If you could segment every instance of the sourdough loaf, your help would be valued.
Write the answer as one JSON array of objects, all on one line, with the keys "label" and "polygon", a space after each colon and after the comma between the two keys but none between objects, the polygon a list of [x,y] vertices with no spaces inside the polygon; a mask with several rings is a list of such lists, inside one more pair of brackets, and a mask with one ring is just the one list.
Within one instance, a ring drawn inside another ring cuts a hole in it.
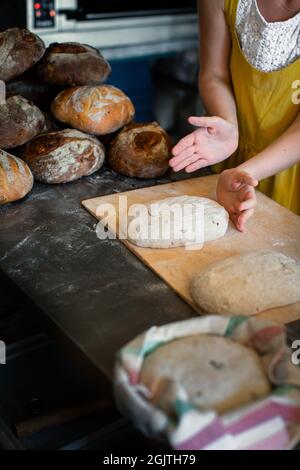
[{"label": "sourdough loaf", "polygon": [[154,404],[162,391],[169,381],[173,381],[184,389],[188,396],[188,402],[203,410],[213,410],[219,413],[224,413],[256,400],[268,394],[272,390],[261,360],[255,351],[229,338],[211,335],[194,335],[175,340],[159,347],[152,352],[145,358],[140,373],[139,380],[150,392],[150,399]]},{"label": "sourdough loaf", "polygon": [[6,88],[7,96],[20,95],[32,102],[41,109],[47,111],[56,95],[61,91],[61,87],[51,86],[46,83],[41,82],[39,78],[30,76],[26,74],[22,74],[22,75],[13,80],[6,84]]},{"label": "sourdough loaf", "polygon": [[103,165],[105,154],[103,145],[94,137],[73,129],[65,129],[65,130],[43,134],[39,135],[27,144],[23,157],[28,164],[36,180],[51,184],[66,183],[91,174],[98,170]]},{"label": "sourdough loaf", "polygon": [[0,33],[0,80],[8,81],[16,77],[33,65],[42,57],[45,51],[45,46],[42,40],[36,35],[26,29],[20,28],[12,28]]},{"label": "sourdough loaf", "polygon": [[109,147],[109,162],[112,168],[117,172],[126,176],[142,178],[154,178],[163,175],[169,167],[168,163],[170,158],[171,142],[169,136],[155,121],[151,123],[141,124],[133,123],[128,125],[118,134]]},{"label": "sourdough loaf", "polygon": [[31,191],[33,184],[33,177],[30,170],[25,162],[18,158],[0,149],[0,205],[18,200],[22,198]]},{"label": "sourdough loaf", "polygon": [[68,42],[70,43],[54,43],[49,46],[43,58],[38,67],[39,74],[42,80],[48,83],[58,85],[98,85],[104,82],[108,77],[111,71],[110,66],[98,50],[90,46],[83,44]]},{"label": "sourdough loaf", "polygon": [[19,146],[29,141],[40,132],[44,129],[45,121],[43,114],[35,105],[19,95],[13,95],[15,96],[8,97],[5,104],[0,105],[0,148],[11,148]]},{"label": "sourdough loaf", "polygon": [[265,310],[290,304],[300,301],[300,263],[281,253],[268,250],[264,251],[250,252],[229,257],[214,263],[198,273],[192,281],[191,292],[196,303],[206,312],[229,315],[253,315]]},{"label": "sourdough loaf", "polygon": [[128,217],[128,240],[132,243],[138,246],[159,249],[164,249],[182,246],[202,245],[203,243],[223,237],[226,233],[228,226],[229,216],[226,210],[215,201],[207,198],[194,196],[183,195],[167,198],[146,204],[147,216],[142,219],[133,215]]},{"label": "sourdough loaf", "polygon": [[98,135],[102,135],[112,133],[132,121],[134,114],[134,107],[130,99],[120,90],[110,85],[102,85],[94,87],[90,86],[73,87],[62,91],[54,100],[51,106],[51,111],[58,120],[84,132]]}]

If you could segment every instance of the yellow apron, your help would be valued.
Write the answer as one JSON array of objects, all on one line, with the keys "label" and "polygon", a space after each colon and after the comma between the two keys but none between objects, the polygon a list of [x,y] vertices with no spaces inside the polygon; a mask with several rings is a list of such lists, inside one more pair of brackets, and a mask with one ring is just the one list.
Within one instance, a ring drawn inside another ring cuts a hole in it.
[{"label": "yellow apron", "polygon": [[[230,63],[232,82],[237,108],[240,135],[239,148],[229,159],[215,166],[216,171],[234,167],[251,158],[264,149],[288,129],[300,111],[300,105],[295,105],[292,101],[292,95],[295,91],[292,87],[293,82],[300,79],[300,59],[278,71],[267,73],[255,69],[248,61],[244,55],[236,31],[236,14],[239,0],[225,0],[225,13],[231,34],[232,44]],[[272,177],[260,182],[259,189],[279,203],[300,215],[300,163]]]}]

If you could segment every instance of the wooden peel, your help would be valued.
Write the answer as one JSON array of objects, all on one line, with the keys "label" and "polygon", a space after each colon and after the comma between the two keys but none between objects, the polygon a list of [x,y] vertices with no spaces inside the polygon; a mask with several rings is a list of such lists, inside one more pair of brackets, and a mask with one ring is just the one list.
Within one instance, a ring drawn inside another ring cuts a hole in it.
[{"label": "wooden peel", "polygon": [[0,105],[5,105],[6,103],[6,86],[4,81],[0,80]]},{"label": "wooden peel", "polygon": [[[272,250],[280,252],[300,261],[300,217],[294,214],[261,193],[257,191],[258,204],[254,215],[248,224],[246,232],[240,233],[230,225],[226,234],[223,238],[204,244],[202,249],[189,251],[182,247],[167,249],[155,249],[138,247],[123,239],[122,243],[169,285],[176,292],[199,313],[204,313],[194,304],[190,290],[190,285],[194,275],[214,262],[221,260],[227,257],[251,251],[264,250]],[[99,212],[97,217],[97,209],[100,204],[106,203],[111,204],[116,210],[117,227],[119,222],[119,208],[122,214],[125,210],[124,204],[119,206],[119,197],[127,196],[127,205],[148,203],[173,196],[183,195],[200,196],[215,199],[217,175],[200,177],[130,191],[123,193],[113,194],[87,200],[82,202],[84,207],[95,217],[101,219]],[[271,319],[283,324],[300,319],[300,302],[284,307],[276,308],[260,313],[257,318]],[[106,221],[111,233],[115,232],[115,219],[113,210],[110,213]]]}]

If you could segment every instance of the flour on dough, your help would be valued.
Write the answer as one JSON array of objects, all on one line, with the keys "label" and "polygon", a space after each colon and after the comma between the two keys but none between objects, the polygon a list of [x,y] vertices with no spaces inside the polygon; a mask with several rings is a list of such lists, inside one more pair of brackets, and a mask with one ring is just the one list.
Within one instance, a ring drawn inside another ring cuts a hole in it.
[{"label": "flour on dough", "polygon": [[[229,217],[225,209],[215,201],[207,198],[201,197],[183,195],[152,202],[146,205],[146,216],[141,224],[135,224],[133,219],[129,217],[128,232],[128,240],[134,244],[142,247],[157,248],[171,248],[181,246],[187,246],[201,244],[224,236],[227,230]],[[201,221],[201,231],[195,220]],[[200,219],[196,219],[200,213],[201,215]],[[179,209],[179,212],[175,212],[174,209]],[[178,214],[182,217],[178,220]]]},{"label": "flour on dough", "polygon": [[265,251],[249,252],[227,258],[211,265],[197,274],[192,281],[191,292],[196,303],[206,312],[227,315],[253,315],[265,310],[290,304],[300,301],[300,263],[281,253],[267,250]]}]

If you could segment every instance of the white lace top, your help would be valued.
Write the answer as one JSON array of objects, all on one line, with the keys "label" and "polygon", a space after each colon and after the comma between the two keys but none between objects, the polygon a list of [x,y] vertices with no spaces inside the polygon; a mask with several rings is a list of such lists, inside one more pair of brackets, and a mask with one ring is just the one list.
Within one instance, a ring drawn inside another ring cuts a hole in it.
[{"label": "white lace top", "polygon": [[300,57],[300,13],[285,21],[277,22],[267,22],[260,12],[257,4],[257,0],[239,0],[236,21],[236,29],[243,52],[250,64],[257,69],[266,72],[270,72],[281,69],[295,61]]}]

